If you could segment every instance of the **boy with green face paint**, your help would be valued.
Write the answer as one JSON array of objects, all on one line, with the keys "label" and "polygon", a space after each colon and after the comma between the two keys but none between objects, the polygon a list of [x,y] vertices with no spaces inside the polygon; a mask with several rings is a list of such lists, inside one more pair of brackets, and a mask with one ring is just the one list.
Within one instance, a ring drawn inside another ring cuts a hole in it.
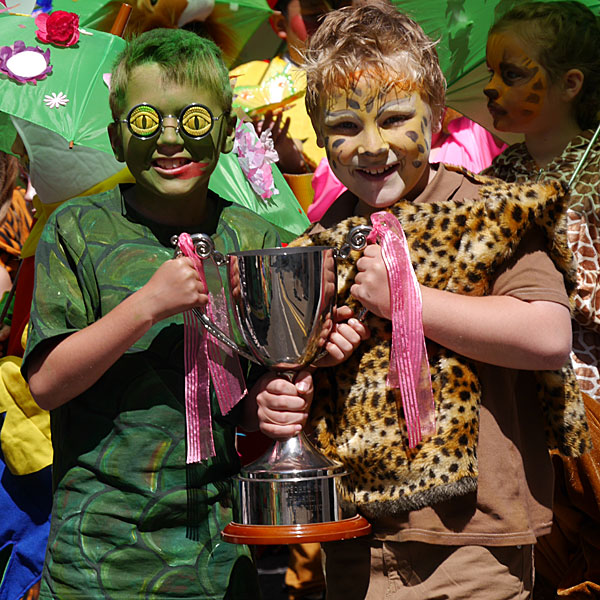
[{"label": "boy with green face paint", "polygon": [[39,405],[52,411],[54,506],[40,598],[131,598],[258,599],[257,575],[246,547],[220,542],[220,531],[232,519],[232,477],[240,466],[234,443],[235,427],[239,422],[251,429],[256,411],[252,392],[226,415],[220,413],[213,389],[210,396],[215,455],[199,463],[186,465],[186,430],[184,396],[183,310],[207,306],[207,290],[187,257],[175,258],[170,236],[184,232],[210,234],[221,252],[277,246],[280,242],[274,227],[253,213],[214,194],[207,187],[220,153],[231,150],[234,121],[230,116],[231,96],[228,74],[215,44],[183,30],[153,30],[130,42],[114,69],[110,99],[114,120],[108,129],[116,156],[128,165],[137,183],[83,199],[73,199],[56,210],[44,232],[37,251],[36,280],[29,340],[22,370]]}]

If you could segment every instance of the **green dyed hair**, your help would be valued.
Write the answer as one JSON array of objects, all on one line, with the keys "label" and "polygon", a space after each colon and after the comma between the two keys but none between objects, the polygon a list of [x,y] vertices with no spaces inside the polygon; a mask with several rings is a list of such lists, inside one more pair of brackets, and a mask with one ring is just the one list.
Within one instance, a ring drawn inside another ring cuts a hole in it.
[{"label": "green dyed hair", "polygon": [[221,50],[213,42],[194,33],[181,29],[159,29],[151,30],[131,39],[116,61],[112,71],[109,99],[112,114],[115,119],[121,118],[124,110],[127,88],[132,71],[141,65],[154,63],[160,67],[163,73],[163,80],[180,85],[190,85],[208,91],[219,102],[225,114],[229,114],[232,106],[232,91],[228,71],[223,62]]},{"label": "green dyed hair", "polygon": [[588,7],[577,1],[558,1],[554,2],[528,2],[517,6],[509,11],[493,25],[490,34],[509,30],[513,32],[535,52],[537,60],[547,72],[552,83],[557,83],[569,69],[579,69],[584,75],[583,85],[573,104],[578,125],[583,129],[593,128],[598,124],[600,107],[600,21]]}]

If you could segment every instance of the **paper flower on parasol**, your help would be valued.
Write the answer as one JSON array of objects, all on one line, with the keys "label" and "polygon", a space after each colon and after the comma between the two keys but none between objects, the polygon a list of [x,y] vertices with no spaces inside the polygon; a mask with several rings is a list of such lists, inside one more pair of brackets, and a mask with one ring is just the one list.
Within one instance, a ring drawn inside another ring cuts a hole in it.
[{"label": "paper flower on parasol", "polygon": [[68,47],[77,43],[80,35],[79,30],[79,16],[74,13],[59,10],[49,14],[42,12],[37,15],[35,19],[35,23],[38,27],[37,35],[38,39],[44,43],[49,43],[64,47]]},{"label": "paper flower on parasol", "polygon": [[21,40],[17,40],[12,45],[0,47],[0,73],[13,80],[20,83],[31,83],[35,84],[44,79],[52,72],[52,66],[50,63],[50,49],[45,51],[37,46],[28,46]]}]

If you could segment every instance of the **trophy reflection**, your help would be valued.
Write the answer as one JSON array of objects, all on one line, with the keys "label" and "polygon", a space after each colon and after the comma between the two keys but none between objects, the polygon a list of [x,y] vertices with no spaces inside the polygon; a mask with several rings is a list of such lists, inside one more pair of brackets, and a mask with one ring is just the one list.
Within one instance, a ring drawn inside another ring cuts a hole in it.
[{"label": "trophy reflection", "polygon": [[[337,290],[335,249],[328,247],[280,248],[231,253],[224,257],[215,253],[210,238],[200,235],[192,237],[200,257],[212,256],[217,263],[226,264],[228,277],[231,318],[229,336],[220,330],[200,311],[196,311],[197,316],[212,335],[244,356],[293,380],[297,372],[324,354],[323,348],[332,329]],[[257,460],[243,467],[237,478],[240,500],[239,505],[234,507],[234,521],[227,526],[222,535],[224,540],[234,543],[257,544],[280,544],[347,539],[367,534],[371,528],[367,521],[359,515],[343,518],[338,491],[341,478],[346,472],[341,464],[328,458],[316,449],[303,431],[298,436],[277,442]]]}]

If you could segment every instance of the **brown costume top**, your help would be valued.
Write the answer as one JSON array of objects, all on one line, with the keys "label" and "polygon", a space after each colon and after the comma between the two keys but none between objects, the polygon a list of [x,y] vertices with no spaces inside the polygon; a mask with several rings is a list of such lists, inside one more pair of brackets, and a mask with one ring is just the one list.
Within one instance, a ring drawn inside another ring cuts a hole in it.
[{"label": "brown costume top", "polygon": [[[336,367],[318,370],[315,376],[315,398],[312,418],[320,448],[347,466],[345,503],[354,505],[374,523],[376,534],[394,539],[449,544],[511,545],[531,542],[549,530],[551,518],[552,473],[544,439],[571,455],[587,449],[588,441],[583,407],[572,373],[519,371],[485,365],[464,358],[429,341],[427,347],[436,404],[437,433],[412,450],[407,447],[406,430],[397,394],[385,386],[389,357],[391,322],[369,314],[367,323],[373,333],[346,362]],[[470,295],[505,294],[527,301],[544,300],[569,305],[562,278],[572,287],[574,271],[563,230],[557,225],[564,210],[564,196],[558,186],[511,186],[440,166],[433,181],[415,202],[400,201],[391,208],[405,230],[417,279],[426,285]],[[320,223],[329,229],[316,229],[299,239],[294,245],[340,245],[350,228],[366,221],[357,217],[341,220],[354,212],[356,200],[349,192],[340,198]],[[355,275],[356,252],[347,265],[339,264],[339,303],[353,303],[348,291]],[[555,265],[543,248],[547,245]]]}]

